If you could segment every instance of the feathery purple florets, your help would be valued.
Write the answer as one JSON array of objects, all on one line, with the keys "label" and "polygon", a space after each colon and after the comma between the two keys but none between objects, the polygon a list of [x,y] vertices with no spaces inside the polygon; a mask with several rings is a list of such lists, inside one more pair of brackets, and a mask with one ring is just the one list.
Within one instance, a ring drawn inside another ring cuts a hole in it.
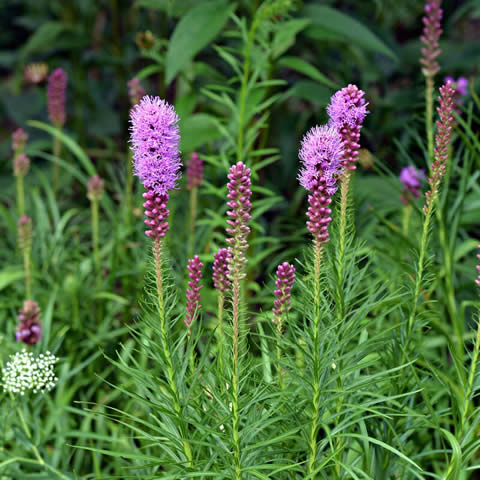
[{"label": "feathery purple florets", "polygon": [[26,300],[23,305],[23,308],[19,310],[19,314],[18,317],[19,323],[16,334],[16,340],[24,343],[28,345],[34,345],[41,339],[42,331],[40,317],[40,310],[37,303],[32,300]]},{"label": "feathery purple florets", "polygon": [[432,77],[441,69],[436,59],[440,55],[441,51],[439,47],[439,39],[442,32],[441,23],[443,12],[441,8],[441,0],[431,0],[426,2],[425,7],[425,11],[426,15],[423,18],[424,27],[423,34],[420,38],[425,46],[421,50],[422,56],[419,62],[423,65],[422,72],[426,77]]},{"label": "feathery purple florets", "polygon": [[229,245],[230,258],[228,259],[229,263],[229,280],[237,279],[238,280],[245,276],[243,270],[247,262],[245,255],[248,248],[247,237],[250,231],[248,223],[251,219],[250,211],[251,207],[250,196],[251,198],[251,171],[241,161],[230,168],[230,172],[228,176],[229,181],[227,186],[228,190],[227,199],[229,200],[226,205],[230,208],[227,212],[228,217],[226,232],[231,236],[226,240]]},{"label": "feathery purple florets", "polygon": [[448,155],[448,147],[450,142],[451,132],[454,120],[452,112],[454,107],[453,101],[454,95],[454,90],[449,82],[440,88],[440,106],[436,108],[440,119],[436,122],[437,128],[437,133],[435,139],[435,143],[434,156],[435,160],[432,165],[432,172],[429,181],[431,189],[426,194],[426,205],[424,209],[430,204],[437,191],[443,176],[445,172]]},{"label": "feathery purple florets", "polygon": [[449,83],[454,91],[454,95],[453,99],[455,107],[454,108],[457,113],[461,113],[460,106],[464,103],[464,99],[468,94],[468,79],[462,76],[456,80],[450,76],[446,76],[444,79],[445,84]]},{"label": "feathery purple florets", "polygon": [[327,108],[327,112],[329,116],[329,126],[337,129],[343,142],[343,148],[344,152],[342,162],[343,169],[356,170],[355,164],[358,160],[360,133],[365,116],[369,113],[364,97],[365,92],[361,90],[355,85],[349,84],[348,86],[338,91],[331,97],[331,101]]},{"label": "feathery purple florets", "polygon": [[176,187],[180,174],[181,163],[179,155],[179,144],[180,138],[178,124],[178,117],[173,107],[158,97],[145,96],[138,105],[134,106],[130,111],[131,131],[131,148],[133,152],[134,172],[141,180],[146,189],[152,191],[158,195],[164,195]]},{"label": "feathery purple florets", "polygon": [[303,138],[299,155],[301,161],[303,166],[298,177],[301,185],[311,192],[315,183],[322,177],[327,185],[328,190],[330,195],[336,192],[336,177],[341,171],[341,163],[344,153],[342,139],[338,132],[335,128],[326,126],[315,126]]},{"label": "feathery purple florets", "polygon": [[295,267],[286,262],[285,262],[277,267],[276,289],[274,292],[275,296],[273,312],[274,315],[273,322],[281,328],[281,324],[283,315],[290,310],[291,300],[291,292],[296,275],[295,274]]},{"label": "feathery purple florets", "polygon": [[420,194],[420,190],[422,186],[425,179],[425,174],[423,170],[419,170],[414,166],[411,165],[402,169],[399,178],[404,187],[402,190],[401,201],[405,204],[407,204],[413,200],[413,198],[418,198]]},{"label": "feathery purple florets", "polygon": [[14,176],[24,176],[28,173],[30,165],[30,160],[28,156],[24,153],[21,153],[15,157],[13,163]]},{"label": "feathery purple florets", "polygon": [[203,177],[203,163],[199,156],[196,152],[193,152],[187,166],[186,172],[187,178],[187,190],[191,190],[195,187],[200,187],[202,183]]},{"label": "feathery purple florets", "polygon": [[22,152],[25,147],[28,137],[27,133],[21,128],[16,129],[12,134],[12,149],[13,151],[16,155]]},{"label": "feathery purple florets", "polygon": [[145,216],[146,214],[145,224],[150,228],[144,233],[150,238],[154,240],[159,240],[164,237],[169,229],[168,219],[169,211],[167,208],[167,204],[169,199],[169,194],[161,195],[157,194],[151,190],[149,190],[142,195],[145,200],[143,206],[145,209]]},{"label": "feathery purple florets", "polygon": [[65,96],[67,84],[67,73],[62,69],[57,67],[48,78],[47,95],[48,110],[50,121],[57,127],[62,127],[65,123],[66,119],[65,102]]},{"label": "feathery purple florets", "polygon": [[202,277],[202,272],[203,264],[197,255],[193,259],[189,259],[187,268],[189,272],[190,279],[188,283],[188,287],[186,294],[187,299],[186,310],[186,318],[184,322],[187,327],[191,324],[201,306],[200,303],[200,291],[203,287],[199,283]]},{"label": "feathery purple florets", "polygon": [[213,282],[214,286],[217,290],[223,294],[227,292],[229,288],[231,283],[228,277],[228,269],[229,259],[231,256],[227,248],[221,248],[214,254],[213,275]]},{"label": "feathery purple florets", "polygon": [[[479,263],[476,267],[477,273],[477,280],[476,278],[475,282],[480,288],[480,263]],[[480,262],[480,253],[476,255],[479,261]],[[480,249],[480,245],[478,245],[479,250]]]},{"label": "feathery purple florets", "polygon": [[128,94],[129,94],[130,101],[132,106],[138,104],[142,98],[146,93],[140,82],[140,81],[137,77],[133,77],[127,84],[129,88]]},{"label": "feathery purple florets", "polygon": [[308,197],[309,207],[307,211],[307,215],[308,219],[307,224],[307,228],[314,237],[314,241],[320,244],[326,244],[329,240],[329,235],[328,228],[332,219],[330,215],[331,213],[329,206],[332,200],[329,191],[328,183],[322,177],[313,185],[311,193]]}]

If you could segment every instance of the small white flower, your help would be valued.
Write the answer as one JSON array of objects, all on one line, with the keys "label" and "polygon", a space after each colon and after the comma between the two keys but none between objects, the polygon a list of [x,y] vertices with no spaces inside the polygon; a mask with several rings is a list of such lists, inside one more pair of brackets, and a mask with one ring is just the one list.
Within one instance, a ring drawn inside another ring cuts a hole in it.
[{"label": "small white flower", "polygon": [[26,391],[32,391],[35,393],[49,391],[54,388],[55,384],[58,379],[55,375],[54,366],[58,359],[48,351],[38,357],[34,357],[32,352],[28,352],[24,349],[22,352],[18,352],[14,355],[10,356],[10,360],[2,370],[2,381],[4,391],[24,395]]}]

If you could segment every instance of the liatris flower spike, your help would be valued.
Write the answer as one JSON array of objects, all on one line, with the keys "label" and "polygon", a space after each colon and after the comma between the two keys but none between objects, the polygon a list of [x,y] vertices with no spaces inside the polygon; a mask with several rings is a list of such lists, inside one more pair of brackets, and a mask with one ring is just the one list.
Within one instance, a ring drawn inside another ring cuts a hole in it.
[{"label": "liatris flower spike", "polygon": [[65,100],[65,96],[67,84],[67,74],[62,68],[56,68],[49,77],[47,90],[48,110],[50,120],[52,124],[59,128],[63,127],[66,121]]},{"label": "liatris flower spike", "polygon": [[30,160],[28,156],[24,153],[21,153],[15,157],[13,163],[14,176],[24,176],[28,173],[30,165]]},{"label": "liatris flower spike", "polygon": [[273,312],[274,316],[273,320],[281,332],[283,325],[283,316],[291,309],[291,292],[296,275],[295,274],[295,267],[286,262],[285,262],[277,267],[276,289],[274,292],[275,296]]},{"label": "liatris flower spike", "polygon": [[419,170],[414,166],[411,165],[402,169],[399,178],[404,187],[402,190],[401,201],[406,205],[411,202],[414,198],[418,198],[420,195],[420,190],[425,180],[425,174],[423,170]]},{"label": "liatris flower spike", "polygon": [[[476,266],[476,268],[478,275],[476,281],[475,279],[476,284],[480,287],[480,264],[479,262],[479,265]],[[480,263],[480,261],[480,253],[476,255],[478,256],[477,257]],[[479,250],[480,249],[480,245],[478,245]]]},{"label": "liatris flower spike", "polygon": [[187,165],[186,173],[187,177],[187,190],[191,191],[195,187],[200,187],[202,183],[203,177],[203,163],[199,156],[197,152],[193,152],[189,161]]},{"label": "liatris flower spike", "polygon": [[226,248],[223,248],[218,250],[214,255],[213,274],[213,283],[215,288],[224,295],[228,290],[231,283],[228,277],[228,265],[231,254]]},{"label": "liatris flower spike", "polygon": [[181,166],[178,143],[180,139],[178,125],[178,118],[173,107],[158,97],[144,96],[140,103],[132,108],[130,113],[131,129],[131,148],[133,153],[134,167],[134,172],[140,179],[147,190],[144,194],[145,201],[144,205],[147,218],[144,222],[150,227],[145,234],[151,238],[158,239],[163,238],[168,230],[168,219],[169,211],[166,207],[169,197],[169,190],[176,188]]},{"label": "liatris flower spike", "polygon": [[42,331],[40,317],[40,310],[37,303],[32,300],[26,300],[23,305],[23,308],[19,310],[18,320],[19,320],[16,336],[17,341],[21,341],[28,345],[34,345],[41,339]]},{"label": "liatris flower spike", "polygon": [[345,169],[352,170],[356,169],[356,163],[358,159],[360,144],[359,144],[361,128],[365,117],[369,112],[366,108],[368,104],[364,98],[365,92],[361,90],[355,85],[349,84],[348,86],[336,92],[331,98],[330,104],[327,107],[327,112],[329,116],[329,126],[338,130],[344,143],[344,152],[342,161],[342,165]]},{"label": "liatris flower spike", "polygon": [[229,259],[229,280],[239,280],[245,276],[243,272],[247,262],[245,255],[248,248],[247,238],[250,231],[248,223],[251,219],[250,211],[251,207],[250,196],[251,198],[251,171],[241,161],[230,168],[230,172],[228,176],[229,181],[227,185],[228,190],[227,199],[229,200],[226,205],[230,208],[227,212],[228,217],[226,232],[231,236],[226,240],[229,245],[229,252],[231,256]]},{"label": "liatris flower spike", "polygon": [[27,215],[23,215],[18,221],[18,245],[21,250],[23,250],[31,248],[32,240],[32,229],[33,231],[32,220]]},{"label": "liatris flower spike", "polygon": [[435,143],[434,156],[435,160],[432,165],[431,175],[429,179],[430,191],[426,193],[426,204],[424,209],[431,204],[432,200],[436,194],[442,178],[445,172],[452,127],[454,119],[452,113],[454,105],[453,106],[454,90],[449,82],[440,88],[440,105],[437,109],[439,116],[437,123],[437,133],[435,139]]},{"label": "liatris flower spike", "polygon": [[428,0],[425,5],[425,12],[426,14],[423,18],[424,27],[423,34],[420,38],[425,46],[421,50],[422,56],[419,62],[423,65],[422,72],[426,77],[432,78],[441,69],[436,59],[440,55],[441,51],[439,47],[439,38],[442,32],[441,23],[443,12],[441,8],[441,0]]},{"label": "liatris flower spike", "polygon": [[468,79],[462,76],[455,80],[452,76],[447,76],[443,79],[445,83],[449,83],[454,91],[454,98],[455,112],[460,113],[461,111],[459,107],[464,103],[464,99],[468,94]]},{"label": "liatris flower spike", "polygon": [[146,93],[141,84],[139,79],[137,77],[133,77],[128,83],[129,91],[129,95],[130,101],[132,106],[138,104],[142,98]]},{"label": "liatris flower spike", "polygon": [[18,155],[22,152],[25,147],[28,137],[27,133],[21,128],[16,129],[12,134],[12,149],[14,153],[14,155]]},{"label": "liatris flower spike", "polygon": [[101,199],[104,189],[104,181],[99,175],[95,175],[89,179],[87,186],[87,197],[92,201],[96,200],[97,201]]},{"label": "liatris flower spike", "polygon": [[187,299],[186,310],[186,318],[184,323],[187,327],[190,326],[195,317],[200,307],[200,291],[203,287],[199,283],[202,277],[202,272],[203,264],[197,255],[193,259],[189,259],[187,268],[189,272],[189,278],[188,287],[186,295]]}]

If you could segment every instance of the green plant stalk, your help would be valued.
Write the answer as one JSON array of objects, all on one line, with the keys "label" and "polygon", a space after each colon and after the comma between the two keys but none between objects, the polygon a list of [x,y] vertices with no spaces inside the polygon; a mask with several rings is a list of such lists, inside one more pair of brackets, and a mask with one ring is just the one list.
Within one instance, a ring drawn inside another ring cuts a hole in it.
[{"label": "green plant stalk", "polygon": [[192,258],[193,253],[195,234],[195,227],[197,212],[198,191],[198,187],[194,186],[190,193],[190,208],[189,243],[188,253],[189,252],[188,258]]},{"label": "green plant stalk", "polygon": [[308,473],[310,478],[314,479],[313,472],[315,471],[317,450],[317,428],[319,417],[320,383],[320,357],[319,352],[320,330],[320,278],[321,264],[323,253],[323,245],[316,240],[313,245],[314,265],[314,307],[313,330],[313,385],[312,408],[309,442]]},{"label": "green plant stalk", "polygon": [[218,357],[219,367],[222,378],[224,374],[224,363],[223,365],[224,357],[224,348],[223,321],[224,299],[224,294],[219,291],[217,299],[218,324]]},{"label": "green plant stalk", "polygon": [[430,169],[433,162],[434,154],[434,139],[433,116],[433,103],[434,81],[432,76],[427,76],[426,78],[425,101],[426,99],[426,125],[427,141],[428,163]]},{"label": "green plant stalk", "polygon": [[276,342],[277,364],[277,371],[279,387],[280,389],[284,389],[284,382],[282,370],[281,366],[282,356],[281,340],[282,336],[282,319],[279,318],[276,328]]},{"label": "green plant stalk", "polygon": [[18,216],[20,217],[24,215],[25,213],[25,206],[24,183],[24,175],[20,174],[16,176],[16,180],[17,202],[17,208]]},{"label": "green plant stalk", "polygon": [[133,185],[133,168],[132,153],[130,150],[127,155],[127,168],[126,172],[125,195],[125,217],[126,225],[129,226],[132,212],[132,207]]},{"label": "green plant stalk", "polygon": [[[165,310],[163,290],[162,265],[162,255],[163,243],[161,239],[154,239],[153,250],[155,266],[156,285],[160,322],[160,334],[162,342],[163,350],[167,365],[167,377],[172,396],[175,411],[183,426],[183,421],[178,391],[175,379],[172,358],[168,341]],[[193,467],[193,459],[191,447],[182,428],[183,446],[185,456],[190,467]]]},{"label": "green plant stalk", "polygon": [[92,242],[93,246],[94,262],[96,277],[97,289],[100,289],[101,285],[101,264],[100,260],[99,239],[99,204],[97,198],[91,198],[91,211],[92,233]]},{"label": "green plant stalk", "polygon": [[[59,163],[55,161],[53,167],[53,190],[54,194],[56,194],[58,187],[60,171],[59,167]],[[53,140],[53,156],[59,158],[61,153],[61,142],[59,138],[60,137],[55,136]]]},{"label": "green plant stalk", "polygon": [[24,264],[25,280],[26,299],[32,299],[31,284],[31,247],[29,246],[23,249]]},{"label": "green plant stalk", "polygon": [[232,427],[235,473],[235,480],[242,480],[240,455],[241,456],[239,432],[239,356],[239,335],[240,313],[240,283],[239,274],[235,273],[232,280],[232,324],[233,328],[232,349],[232,365],[233,369],[232,376]]},{"label": "green plant stalk", "polygon": [[408,236],[410,220],[412,211],[412,207],[411,203],[407,203],[404,208],[403,210],[402,223],[402,232],[404,236]]}]

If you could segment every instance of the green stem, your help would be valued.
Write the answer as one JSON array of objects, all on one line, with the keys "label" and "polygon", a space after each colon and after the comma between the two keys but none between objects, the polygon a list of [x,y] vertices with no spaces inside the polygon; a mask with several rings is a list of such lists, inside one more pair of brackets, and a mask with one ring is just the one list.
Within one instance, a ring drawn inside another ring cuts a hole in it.
[{"label": "green stem", "polygon": [[282,328],[280,324],[280,318],[278,321],[276,332],[276,340],[277,346],[276,344],[277,356],[277,367],[278,381],[280,389],[284,389],[284,382],[282,368],[281,366],[282,356],[281,340],[282,336]]},{"label": "green stem", "polygon": [[32,298],[31,285],[31,248],[30,246],[23,248],[24,263],[25,281],[26,296],[27,300]]},{"label": "green stem", "polygon": [[[53,168],[53,190],[54,194],[56,194],[58,187],[60,170],[59,169],[59,163],[55,161]],[[61,150],[61,142],[60,140],[56,135],[53,140],[53,153],[54,157],[60,158]]]},{"label": "green stem", "polygon": [[99,239],[99,207],[97,198],[91,198],[91,210],[92,232],[92,238],[94,258],[94,264],[95,268],[97,285],[97,289],[100,289],[101,285],[101,264],[100,260]]},{"label": "green stem", "polygon": [[188,259],[192,256],[193,252],[195,235],[195,227],[197,211],[198,188],[195,185],[190,192],[190,221],[189,238]]},{"label": "green stem", "polygon": [[19,218],[25,214],[25,207],[24,184],[24,175],[20,174],[16,176],[17,203],[17,208]]},{"label": "green stem", "polygon": [[402,225],[402,232],[407,238],[409,230],[409,225],[412,211],[412,207],[411,203],[407,203],[404,208],[403,212]]},{"label": "green stem", "polygon": [[[172,357],[169,345],[168,339],[166,319],[163,290],[162,263],[162,252],[163,244],[162,239],[154,239],[153,250],[155,264],[156,282],[157,297],[160,321],[160,333],[163,349],[163,351],[167,366],[167,377],[172,396],[175,411],[179,419],[183,423],[183,417],[180,403],[178,390],[175,379]],[[189,466],[193,467],[193,458],[190,444],[187,439],[183,427],[182,432],[184,452],[186,458]]]},{"label": "green stem", "polygon": [[[20,420],[20,422],[25,433],[25,434],[29,440],[32,441],[32,436],[29,428],[27,424],[22,411],[20,407],[21,406],[17,404],[17,412],[19,416]],[[44,466],[45,462],[43,458],[35,445],[31,442],[31,447],[35,456],[38,461],[40,465]],[[14,395],[10,394],[12,402],[13,401],[15,401],[13,396]]]},{"label": "green stem", "polygon": [[224,363],[223,365],[224,357],[224,349],[223,326],[223,321],[224,299],[224,294],[220,291],[217,298],[218,304],[218,359],[220,372],[223,379],[224,371]]},{"label": "green stem", "polygon": [[240,300],[240,283],[239,274],[233,276],[232,287],[232,324],[233,328],[232,357],[233,376],[232,383],[232,423],[235,476],[235,480],[241,480],[241,456],[239,430],[239,346]]},{"label": "green stem", "polygon": [[314,479],[313,471],[315,471],[317,450],[317,430],[319,418],[320,382],[320,330],[320,274],[323,251],[323,245],[316,241],[313,246],[314,254],[314,307],[313,330],[313,384],[312,411],[310,431],[308,469],[309,478]]},{"label": "green stem", "polygon": [[433,77],[427,75],[426,80],[426,88],[425,92],[426,98],[426,125],[427,139],[428,157],[428,161],[429,169],[433,162],[434,154],[434,146],[433,111],[433,98],[434,84]]},{"label": "green stem", "polygon": [[133,181],[133,169],[132,154],[130,150],[127,155],[127,170],[126,174],[125,195],[125,217],[126,225],[128,226],[130,225],[130,221],[132,210],[132,203]]}]

